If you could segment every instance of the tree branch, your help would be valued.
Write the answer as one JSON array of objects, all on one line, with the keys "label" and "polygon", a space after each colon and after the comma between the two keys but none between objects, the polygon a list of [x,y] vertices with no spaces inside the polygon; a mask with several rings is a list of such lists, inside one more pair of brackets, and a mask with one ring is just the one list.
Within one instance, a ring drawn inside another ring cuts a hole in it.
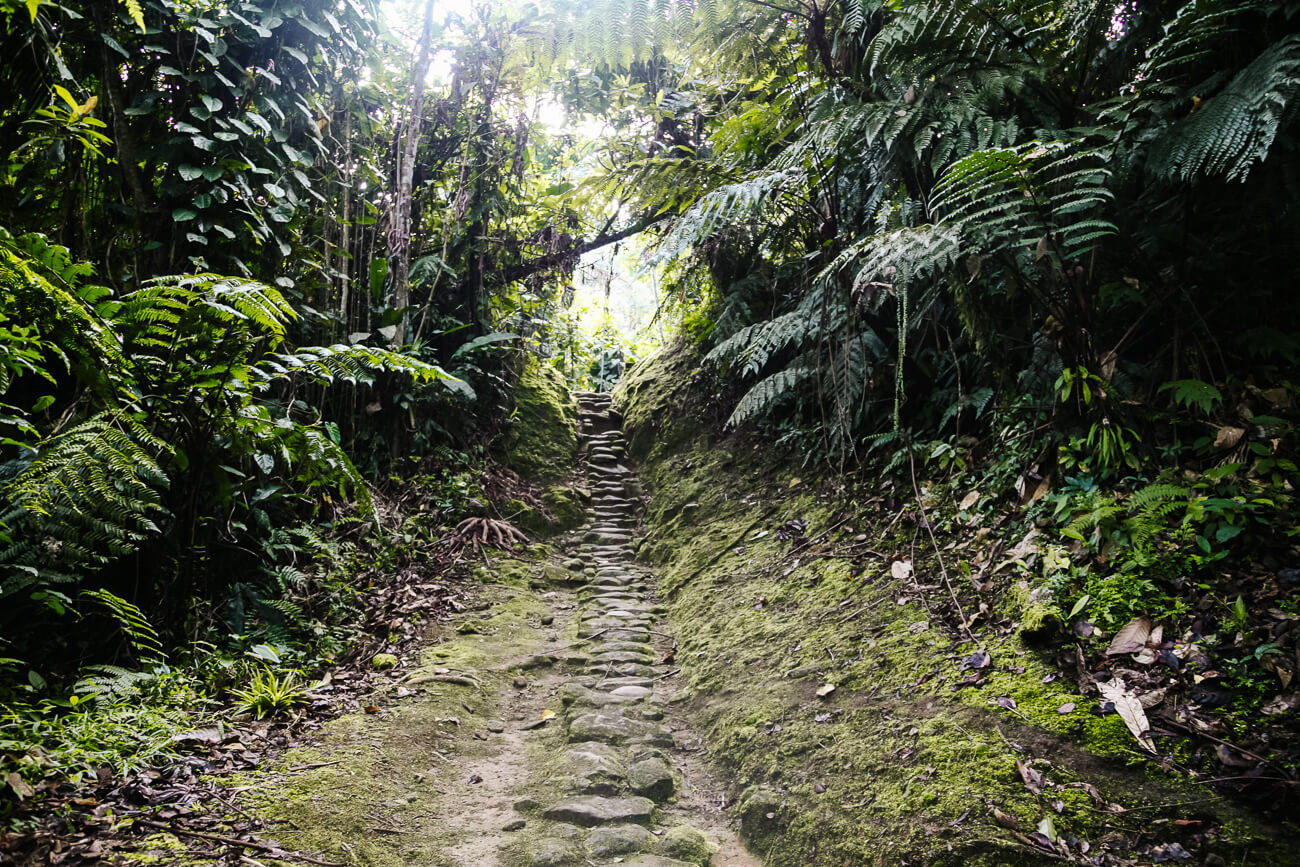
[{"label": "tree branch", "polygon": [[604,230],[589,240],[577,242],[565,249],[553,252],[540,257],[513,265],[491,275],[491,282],[503,286],[519,281],[539,272],[548,270],[586,253],[635,235],[669,218],[667,213],[644,218],[623,229],[612,232]]}]

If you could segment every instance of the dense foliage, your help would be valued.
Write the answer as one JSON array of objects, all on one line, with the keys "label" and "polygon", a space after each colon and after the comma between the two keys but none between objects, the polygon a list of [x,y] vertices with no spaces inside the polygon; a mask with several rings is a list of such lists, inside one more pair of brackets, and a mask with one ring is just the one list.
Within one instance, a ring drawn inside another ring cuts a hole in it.
[{"label": "dense foliage", "polygon": [[[922,469],[1027,507],[1065,552],[1043,571],[1062,614],[1087,613],[1109,628],[1153,607],[1181,615],[1180,583],[1247,551],[1270,570],[1292,562],[1298,303],[1284,292],[1300,240],[1296,140],[1300,4],[1286,0],[907,2],[613,2],[478,6],[439,22],[431,2],[409,11],[409,34],[371,3],[129,0],[77,9],[44,0],[0,0],[6,62],[0,72],[0,286],[0,635],[7,721],[33,732],[87,696],[167,671],[166,655],[201,640],[258,665],[298,653],[305,669],[329,655],[301,602],[319,590],[300,568],[342,524],[365,524],[369,480],[422,461],[451,518],[481,493],[469,479],[507,422],[517,349],[553,356],[574,384],[611,386],[629,359],[622,337],[582,334],[564,288],[581,254],[644,231],[653,238],[643,264],[665,278],[664,306],[703,347],[731,426],[757,430],[823,468]],[[278,674],[245,670],[245,695],[279,694]],[[76,680],[85,664],[119,664],[107,681]]]}]

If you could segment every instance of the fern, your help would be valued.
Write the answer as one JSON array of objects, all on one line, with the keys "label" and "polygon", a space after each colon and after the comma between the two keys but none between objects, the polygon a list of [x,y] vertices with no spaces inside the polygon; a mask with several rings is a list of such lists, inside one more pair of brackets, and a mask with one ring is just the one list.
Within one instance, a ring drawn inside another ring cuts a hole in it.
[{"label": "fern", "polygon": [[954,163],[936,185],[932,208],[942,222],[962,226],[965,235],[981,250],[991,251],[1007,247],[1032,247],[1047,238],[1065,261],[1085,253],[1092,241],[1117,231],[1111,222],[1086,216],[1090,212],[1113,197],[1106,184],[1110,175],[1099,152],[1066,142],[1032,141],[1015,147],[978,151]]},{"label": "fern", "polygon": [[74,685],[73,690],[78,693],[92,696],[107,702],[121,701],[138,693],[146,686],[157,680],[157,673],[150,671],[136,671],[113,665],[91,665],[84,669],[85,673]]},{"label": "fern", "polygon": [[1292,34],[1269,46],[1251,63],[1235,75],[1223,90],[1205,100],[1198,110],[1168,128],[1152,151],[1149,170],[1168,179],[1188,180],[1200,175],[1220,176],[1230,181],[1244,181],[1254,166],[1266,158],[1285,121],[1294,115],[1293,102],[1300,85],[1300,35]]},{"label": "fern", "polygon": [[1167,382],[1160,386],[1159,391],[1172,391],[1175,404],[1189,408],[1195,407],[1208,416],[1216,405],[1223,403],[1223,396],[1219,389],[1213,385],[1200,380],[1188,379]]},{"label": "fern", "polygon": [[404,373],[420,381],[438,381],[473,400],[474,394],[472,388],[462,380],[452,376],[441,368],[395,351],[376,347],[337,344],[329,347],[303,347],[290,354],[271,355],[250,369],[251,376],[264,389],[276,380],[289,378],[299,375],[318,383],[328,385],[338,380],[354,383],[373,383],[376,375],[382,372]]},{"label": "fern", "polygon": [[165,660],[165,653],[157,633],[140,608],[105,589],[82,590],[82,596],[94,602],[116,622],[141,661],[148,664],[162,664]]},{"label": "fern", "polygon": [[797,386],[811,377],[815,372],[806,366],[784,369],[759,381],[743,396],[726,422],[727,426],[737,426],[761,414],[769,413],[775,403],[790,398],[794,393]]}]

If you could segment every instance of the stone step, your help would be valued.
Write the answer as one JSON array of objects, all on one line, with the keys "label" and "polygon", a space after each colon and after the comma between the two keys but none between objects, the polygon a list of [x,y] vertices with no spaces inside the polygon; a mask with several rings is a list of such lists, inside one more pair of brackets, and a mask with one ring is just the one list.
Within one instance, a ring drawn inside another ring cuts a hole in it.
[{"label": "stone step", "polygon": [[585,827],[615,823],[649,824],[654,814],[654,803],[647,798],[638,796],[620,797],[609,797],[595,795],[566,799],[545,810],[542,817],[552,821],[566,822]]}]

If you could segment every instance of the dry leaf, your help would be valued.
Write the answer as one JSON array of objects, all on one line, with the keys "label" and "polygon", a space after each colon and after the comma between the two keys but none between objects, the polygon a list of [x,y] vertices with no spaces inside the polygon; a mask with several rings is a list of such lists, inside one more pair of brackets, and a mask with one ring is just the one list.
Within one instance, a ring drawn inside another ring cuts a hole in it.
[{"label": "dry leaf", "polygon": [[912,560],[901,560],[892,562],[890,569],[891,575],[898,580],[904,580],[910,577],[913,572]]},{"label": "dry leaf", "polygon": [[548,720],[556,716],[556,712],[551,709],[546,709],[541,712],[540,719],[544,721]]},{"label": "dry leaf", "polygon": [[1245,429],[1240,427],[1228,426],[1222,426],[1217,428],[1217,432],[1215,440],[1213,444],[1215,448],[1224,449],[1229,449],[1235,447],[1240,441],[1245,433]]},{"label": "dry leaf", "polygon": [[1016,818],[1004,812],[994,805],[991,810],[996,822],[1003,827],[1011,830],[1015,830],[1019,828],[1019,823]]},{"label": "dry leaf", "polygon": [[1154,743],[1148,733],[1150,726],[1140,700],[1118,677],[1108,682],[1099,682],[1097,686],[1103,698],[1112,702],[1128,728],[1142,746],[1150,752],[1155,753]]},{"label": "dry leaf", "polygon": [[1025,764],[1021,760],[1017,759],[1016,766],[1024,784],[1032,793],[1037,794],[1041,793],[1046,785],[1045,781],[1042,774]]},{"label": "dry leaf", "polygon": [[1133,653],[1144,649],[1151,634],[1151,625],[1147,617],[1136,617],[1119,630],[1105,652],[1106,655],[1113,655]]},{"label": "dry leaf", "polygon": [[1224,745],[1218,745],[1215,750],[1217,756],[1223,764],[1230,767],[1243,768],[1252,768],[1256,766],[1257,762],[1253,760],[1237,755],[1233,750]]},{"label": "dry leaf", "polygon": [[34,790],[17,772],[12,772],[6,776],[6,783],[8,786],[20,800],[32,797],[36,794]]},{"label": "dry leaf", "polygon": [[836,686],[829,683],[825,683],[816,690],[816,696],[820,698],[828,696],[836,690]]},{"label": "dry leaf", "polygon": [[968,510],[977,504],[981,496],[979,490],[972,490],[962,499],[959,505],[959,510]]}]

